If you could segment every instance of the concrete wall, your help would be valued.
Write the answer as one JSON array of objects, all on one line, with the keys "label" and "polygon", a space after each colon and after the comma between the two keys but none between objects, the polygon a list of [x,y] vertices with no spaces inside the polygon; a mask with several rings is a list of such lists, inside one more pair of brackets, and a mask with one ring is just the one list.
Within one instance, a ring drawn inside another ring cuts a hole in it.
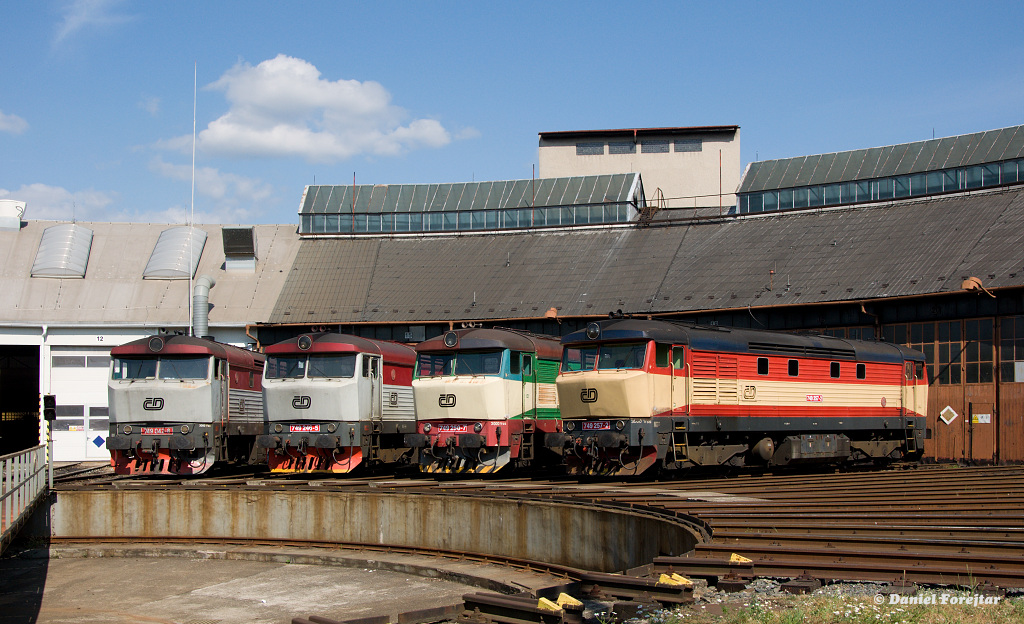
[{"label": "concrete wall", "polygon": [[[740,138],[738,129],[734,132],[695,133],[691,136],[674,134],[661,136],[644,134],[639,140],[662,139],[670,141],[669,153],[643,153],[639,141],[633,154],[609,154],[608,142],[631,141],[620,136],[542,139],[539,150],[539,177],[543,178],[640,172],[648,202],[654,199],[656,189],[660,188],[668,203],[668,208],[719,207],[719,193],[721,188],[721,205],[732,206],[736,204],[735,192],[738,188],[742,172],[740,164]],[[671,142],[677,138],[702,138],[702,150],[698,152],[674,152]],[[604,154],[577,156],[576,143],[605,143]]]},{"label": "concrete wall", "polygon": [[317,490],[293,491],[257,488],[161,490],[145,489],[58,491],[51,515],[51,536],[62,538],[106,537],[155,539],[173,537],[297,540],[355,544],[385,544],[487,554],[569,566],[592,571],[617,572],[651,562],[656,556],[684,554],[692,549],[699,539],[697,531],[684,522],[630,511],[544,501],[525,501],[478,497]]}]

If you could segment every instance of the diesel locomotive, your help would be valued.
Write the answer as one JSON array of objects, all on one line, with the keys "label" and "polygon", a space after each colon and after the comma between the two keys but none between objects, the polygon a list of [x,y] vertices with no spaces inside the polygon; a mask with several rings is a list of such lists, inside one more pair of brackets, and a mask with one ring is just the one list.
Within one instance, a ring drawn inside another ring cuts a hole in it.
[{"label": "diesel locomotive", "polygon": [[403,444],[404,434],[415,432],[416,418],[411,385],[416,354],[412,348],[400,344],[335,333],[311,333],[266,347],[266,364],[263,387],[266,416],[266,429],[257,444],[268,451],[268,462],[272,473],[305,472],[346,473],[360,466],[407,461],[413,452]]},{"label": "diesel locomotive", "polygon": [[560,428],[558,400],[554,384],[562,348],[558,339],[517,330],[470,328],[450,331],[417,345],[416,372],[412,383],[418,418],[416,432],[405,437],[406,445],[418,449],[421,470],[428,472],[494,472],[508,465],[523,466],[560,457],[544,450],[543,437],[556,433]]},{"label": "diesel locomotive", "polygon": [[544,439],[553,449],[564,453],[570,474],[633,475],[655,467],[673,469],[697,466],[785,465],[794,463],[919,458],[923,448],[928,387],[923,353],[894,344],[746,329],[701,326],[664,321],[617,318],[596,322],[562,338],[563,355],[556,383],[564,430]]},{"label": "diesel locomotive", "polygon": [[108,393],[110,428],[106,443],[115,473],[139,475],[152,474],[192,475],[204,473],[218,462],[249,462],[253,457],[254,443],[263,426],[262,378],[264,357],[260,354],[207,339],[182,335],[160,335],[133,341],[112,349]]}]

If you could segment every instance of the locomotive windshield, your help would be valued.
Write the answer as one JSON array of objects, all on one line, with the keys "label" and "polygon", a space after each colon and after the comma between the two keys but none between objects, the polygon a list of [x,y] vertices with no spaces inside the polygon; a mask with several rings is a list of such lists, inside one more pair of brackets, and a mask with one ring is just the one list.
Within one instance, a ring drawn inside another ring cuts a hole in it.
[{"label": "locomotive windshield", "polygon": [[436,354],[428,353],[420,353],[417,358],[417,377],[422,378],[456,375],[478,376],[483,375],[501,375],[502,350],[494,350]]},{"label": "locomotive windshield", "polygon": [[350,378],[354,376],[356,365],[356,356],[352,354],[347,354],[343,355],[311,355],[309,358],[307,375],[311,378]]},{"label": "locomotive windshield", "polygon": [[113,358],[112,363],[112,380],[125,380],[155,378],[157,366],[157,359],[153,358],[137,359]]},{"label": "locomotive windshield", "polygon": [[192,379],[204,379],[208,377],[210,357],[206,356],[197,357],[129,358],[113,358],[111,378],[117,380],[160,379],[165,380]]},{"label": "locomotive windshield", "polygon": [[198,356],[200,357],[160,358],[158,365],[158,375],[159,379],[169,380],[184,379],[207,379],[209,368],[210,357],[206,356]]},{"label": "locomotive windshield", "polygon": [[575,347],[566,347],[563,351],[562,372],[601,370],[637,369],[643,367],[647,348],[647,343],[611,343],[597,346]]},{"label": "locomotive windshield", "polygon": [[305,376],[306,362],[306,356],[272,356],[267,356],[264,376],[269,379],[296,378],[301,378]]}]

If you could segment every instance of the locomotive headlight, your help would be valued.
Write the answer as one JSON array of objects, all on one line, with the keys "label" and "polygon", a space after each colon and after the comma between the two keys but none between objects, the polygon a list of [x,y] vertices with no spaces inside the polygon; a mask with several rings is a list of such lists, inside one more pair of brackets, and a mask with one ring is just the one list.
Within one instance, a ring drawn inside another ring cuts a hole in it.
[{"label": "locomotive headlight", "polygon": [[599,324],[594,322],[588,324],[586,331],[586,335],[589,339],[594,340],[600,336],[601,332],[601,328]]},{"label": "locomotive headlight", "polygon": [[132,427],[128,425],[126,425],[122,428],[122,432],[126,435],[130,434],[132,431]]},{"label": "locomotive headlight", "polygon": [[617,420],[615,424],[615,428],[621,432],[624,428],[625,423],[621,420]]},{"label": "locomotive headlight", "polygon": [[566,421],[564,425],[565,429],[568,431],[573,431],[575,428],[575,423],[572,421]]},{"label": "locomotive headlight", "polygon": [[180,432],[183,434],[188,434],[190,430],[190,429],[189,425],[185,424],[180,427]]},{"label": "locomotive headlight", "polygon": [[283,425],[279,423],[274,425],[274,431],[277,433],[281,433],[283,430]]},{"label": "locomotive headlight", "polygon": [[474,424],[473,429],[475,433],[479,433],[481,432],[483,427],[482,423],[478,422]]},{"label": "locomotive headlight", "polygon": [[454,348],[458,343],[458,334],[453,331],[449,331],[444,334],[443,341],[445,346],[449,348]]},{"label": "locomotive headlight", "polygon": [[329,423],[327,427],[328,432],[333,433],[337,430],[337,424],[335,423]]},{"label": "locomotive headlight", "polygon": [[430,423],[426,423],[423,425],[423,429],[424,433],[428,433],[431,431],[432,427]]}]

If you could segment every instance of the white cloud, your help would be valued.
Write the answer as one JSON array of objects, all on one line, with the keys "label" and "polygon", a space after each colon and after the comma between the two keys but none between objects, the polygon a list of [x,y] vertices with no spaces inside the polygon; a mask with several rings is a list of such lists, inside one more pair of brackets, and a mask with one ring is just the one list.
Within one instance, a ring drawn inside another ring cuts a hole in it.
[{"label": "white cloud", "polygon": [[[273,190],[271,186],[257,179],[229,173],[224,173],[212,167],[202,167],[195,170],[196,190],[198,194],[221,201],[238,202],[264,202],[272,196]],[[164,177],[192,183],[192,169],[190,165],[178,165],[166,162],[157,157],[150,164],[150,169]]]},{"label": "white cloud", "polygon": [[147,112],[152,116],[156,116],[159,111],[161,102],[160,97],[148,96],[144,96],[138,104],[139,108]]},{"label": "white cloud", "polygon": [[116,199],[116,194],[89,189],[73,192],[63,188],[36,183],[23,186],[15,191],[10,191],[0,188],[0,198],[17,200],[26,202],[26,210],[23,219],[69,221],[75,219],[80,221],[111,220],[107,209]]},{"label": "white cloud", "polygon": [[[300,157],[312,162],[333,162],[361,154],[394,155],[422,147],[441,147],[451,142],[451,135],[437,120],[417,119],[407,122],[408,114],[404,109],[391,104],[391,95],[381,84],[372,81],[342,80],[332,81],[323,79],[319,70],[306,60],[279,55],[254,67],[246,63],[239,63],[206,88],[223,91],[230,105],[228,112],[211,123],[198,135],[198,148],[206,153],[223,156],[246,157]],[[161,143],[164,148],[180,148],[187,142],[181,137]]]},{"label": "white cloud", "polygon": [[28,129],[28,123],[22,118],[13,114],[6,114],[0,111],[0,132],[8,132],[12,134],[19,134]]},{"label": "white cloud", "polygon": [[58,25],[53,44],[58,44],[80,31],[90,28],[101,28],[124,23],[133,20],[130,16],[115,13],[114,10],[123,0],[73,0],[64,5],[62,12],[62,19]]}]

